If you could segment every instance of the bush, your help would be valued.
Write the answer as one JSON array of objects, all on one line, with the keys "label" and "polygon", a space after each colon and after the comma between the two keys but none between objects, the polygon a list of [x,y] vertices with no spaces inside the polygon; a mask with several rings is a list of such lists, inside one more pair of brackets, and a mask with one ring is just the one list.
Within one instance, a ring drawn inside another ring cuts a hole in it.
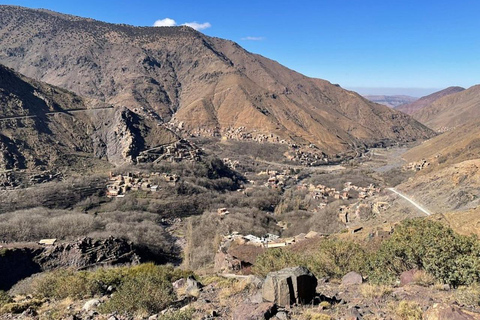
[{"label": "bush", "polygon": [[367,253],[361,246],[353,242],[334,239],[326,239],[321,241],[313,251],[307,252],[303,252],[301,255],[293,252],[288,248],[280,248],[270,249],[258,257],[254,266],[253,271],[257,274],[264,276],[268,273],[273,271],[277,271],[284,268],[300,265],[307,267],[317,278],[326,277],[340,278],[347,273],[351,271],[363,272],[365,269],[365,261],[368,260]]},{"label": "bush", "polygon": [[393,280],[402,272],[414,268],[423,270],[430,274],[439,281],[454,286],[476,282],[480,279],[480,245],[478,240],[475,236],[468,237],[457,234],[450,228],[439,223],[421,219],[406,220],[399,225],[392,236],[382,243],[381,247],[370,262],[369,271],[371,279],[376,282],[389,282]]},{"label": "bush", "polygon": [[0,291],[0,309],[4,305],[8,303],[12,302],[12,298],[5,292],[1,290]]},{"label": "bush", "polygon": [[163,309],[176,298],[171,283],[192,273],[176,269],[171,266],[158,266],[151,264],[143,264],[138,266],[114,268],[102,268],[92,271],[57,270],[46,274],[34,280],[35,295],[42,297],[61,299],[69,298],[78,299],[84,299],[103,294],[109,285],[118,289],[109,301],[102,305],[101,310],[105,312],[111,312],[116,311],[128,314],[141,313],[155,313]]},{"label": "bush", "polygon": [[398,304],[394,310],[394,312],[400,319],[405,320],[421,320],[422,318],[422,310],[418,304],[418,303],[411,301],[407,301],[403,300],[398,303]]}]

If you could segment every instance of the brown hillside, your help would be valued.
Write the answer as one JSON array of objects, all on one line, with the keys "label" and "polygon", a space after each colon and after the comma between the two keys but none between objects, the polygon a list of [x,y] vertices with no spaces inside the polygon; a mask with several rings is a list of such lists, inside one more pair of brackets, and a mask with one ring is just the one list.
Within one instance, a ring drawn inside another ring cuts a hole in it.
[{"label": "brown hillside", "polygon": [[173,142],[176,138],[172,133],[152,123],[147,121],[125,108],[111,108],[101,103],[85,100],[70,92],[22,76],[12,70],[0,65],[0,171],[12,169],[31,169],[42,170],[53,168],[91,166],[101,160],[117,165],[131,162],[138,153],[149,146],[154,146],[163,142]]},{"label": "brown hillside", "polygon": [[187,27],[135,27],[111,24],[43,11],[0,5],[0,62],[30,77],[69,89],[82,96],[98,99],[117,106],[124,106],[144,114],[155,114],[165,121],[182,127],[189,133],[208,135],[225,135],[239,128],[253,136],[261,134],[302,144],[313,143],[329,154],[345,152],[366,144],[374,144],[382,141],[399,142],[431,137],[433,132],[404,114],[370,102],[356,94],[322,80],[308,78],[264,57],[249,53],[233,42],[206,36]]},{"label": "brown hillside", "polygon": [[460,92],[466,90],[461,87],[450,87],[423,97],[413,102],[401,105],[396,107],[396,110],[398,110],[411,115],[416,112],[421,110],[426,107],[427,107],[437,100],[445,96],[455,93]]},{"label": "brown hillside", "polygon": [[416,112],[412,116],[416,119],[431,128],[437,131],[446,131],[469,122],[480,117],[480,85],[476,85],[466,90],[445,96],[442,98],[435,101],[428,106]]}]

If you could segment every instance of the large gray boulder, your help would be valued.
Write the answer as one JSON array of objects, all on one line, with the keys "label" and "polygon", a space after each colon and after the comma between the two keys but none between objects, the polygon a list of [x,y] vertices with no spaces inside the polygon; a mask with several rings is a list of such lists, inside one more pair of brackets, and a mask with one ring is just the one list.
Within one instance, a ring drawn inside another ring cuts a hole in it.
[{"label": "large gray boulder", "polygon": [[309,270],[304,267],[294,267],[292,268],[286,268],[276,272],[272,272],[268,274],[263,285],[262,291],[263,301],[272,302],[279,306],[284,307],[294,304],[309,304],[314,298],[316,293],[317,279]]}]

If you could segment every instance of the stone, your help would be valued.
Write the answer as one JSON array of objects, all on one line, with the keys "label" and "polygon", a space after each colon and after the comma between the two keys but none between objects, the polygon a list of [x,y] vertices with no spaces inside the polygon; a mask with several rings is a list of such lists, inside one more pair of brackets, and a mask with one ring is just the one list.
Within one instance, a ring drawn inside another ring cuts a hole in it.
[{"label": "stone", "polygon": [[187,279],[186,283],[186,287],[185,292],[188,296],[197,297],[199,296],[202,286],[193,276],[189,276]]},{"label": "stone", "polygon": [[96,299],[90,299],[83,305],[82,310],[87,311],[87,312],[92,310],[97,307],[100,303],[100,300]]},{"label": "stone", "polygon": [[342,278],[342,284],[345,285],[355,285],[362,284],[363,280],[362,276],[358,273],[353,271],[348,273]]},{"label": "stone", "polygon": [[415,274],[419,271],[416,269],[410,269],[412,270],[405,271],[401,273],[400,278],[400,285],[403,286],[404,286],[413,282],[414,280]]},{"label": "stone", "polygon": [[232,317],[233,320],[267,320],[272,318],[277,312],[277,306],[273,303],[267,303],[265,302],[260,304],[256,304],[244,303],[239,305],[233,310]]},{"label": "stone", "polygon": [[316,293],[317,279],[309,270],[304,267],[294,267],[292,268],[286,268],[276,272],[272,272],[268,274],[263,285],[262,292],[263,300],[267,302],[273,302],[279,306],[284,307],[294,304],[309,304],[314,298]]},{"label": "stone", "polygon": [[178,289],[183,288],[186,284],[186,279],[184,278],[182,278],[172,283],[173,287],[175,288],[173,289]]},{"label": "stone", "polygon": [[444,304],[434,304],[432,308],[428,309],[423,315],[423,320],[480,320],[480,313],[476,313],[461,309],[456,306]]}]

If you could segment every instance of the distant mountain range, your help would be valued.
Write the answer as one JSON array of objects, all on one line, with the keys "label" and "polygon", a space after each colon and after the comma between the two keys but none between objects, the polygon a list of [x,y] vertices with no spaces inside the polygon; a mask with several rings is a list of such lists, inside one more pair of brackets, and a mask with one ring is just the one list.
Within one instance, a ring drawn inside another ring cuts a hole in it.
[{"label": "distant mountain range", "polygon": [[365,98],[373,102],[385,105],[392,108],[396,108],[403,105],[411,103],[417,100],[418,98],[413,97],[405,95],[364,95]]},{"label": "distant mountain range", "polygon": [[407,115],[371,102],[353,92],[345,90],[324,80],[308,78],[264,57],[248,52],[232,41],[206,36],[188,27],[137,27],[111,24],[47,11],[0,5],[0,62],[29,77],[71,90],[80,96],[101,101],[117,107],[124,106],[136,113],[158,120],[186,135],[222,136],[234,139],[259,139],[265,141],[284,141],[301,145],[313,144],[327,154],[351,152],[359,147],[381,143],[392,143],[409,141],[431,137],[433,132]]},{"label": "distant mountain range", "polygon": [[395,109],[411,115],[412,114],[428,106],[437,100],[445,96],[465,90],[464,88],[460,87],[450,87],[423,97],[413,102],[399,106]]},{"label": "distant mountain range", "polygon": [[414,112],[412,116],[432,129],[440,132],[449,130],[470,122],[480,117],[480,85],[476,85],[466,90],[456,87],[455,89],[457,92],[446,95],[433,101],[422,108]]}]

